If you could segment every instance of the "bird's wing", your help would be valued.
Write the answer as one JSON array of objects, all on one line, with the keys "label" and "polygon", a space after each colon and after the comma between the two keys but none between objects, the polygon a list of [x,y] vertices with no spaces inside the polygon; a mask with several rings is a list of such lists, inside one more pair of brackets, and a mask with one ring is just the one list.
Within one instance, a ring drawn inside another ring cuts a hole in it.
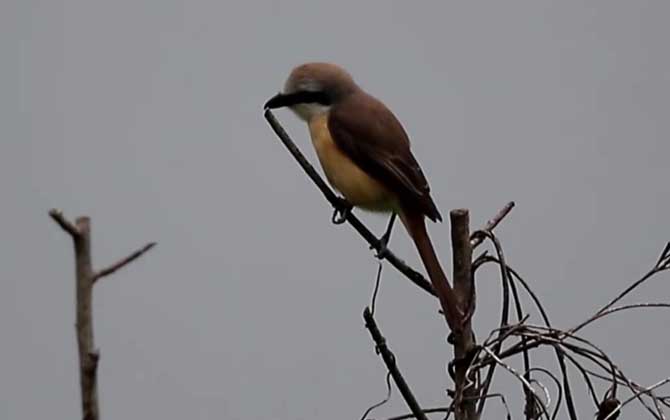
[{"label": "bird's wing", "polygon": [[329,113],[328,127],[335,144],[355,163],[368,174],[398,195],[402,205],[407,209],[417,210],[434,220],[443,220],[430,195],[429,185],[417,161],[411,152],[409,139],[401,124],[390,110],[380,101],[360,91],[334,106]]}]

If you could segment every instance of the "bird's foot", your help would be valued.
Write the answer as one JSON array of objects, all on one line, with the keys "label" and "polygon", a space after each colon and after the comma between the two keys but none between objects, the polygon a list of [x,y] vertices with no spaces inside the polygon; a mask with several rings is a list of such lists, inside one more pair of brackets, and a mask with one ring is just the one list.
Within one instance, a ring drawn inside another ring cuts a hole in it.
[{"label": "bird's foot", "polygon": [[[390,238],[390,232],[387,231],[383,236],[378,239],[378,243],[377,252],[375,253],[375,257],[380,260],[385,258],[389,252],[388,245]],[[371,246],[370,248],[372,249],[375,247]]]},{"label": "bird's foot", "polygon": [[[375,257],[381,260],[386,257],[389,253],[388,244],[390,240],[392,230],[396,217],[396,213],[393,213],[390,218],[385,232],[379,239],[378,242],[377,251]],[[374,248],[372,245],[370,248]]]},{"label": "bird's foot", "polygon": [[332,223],[337,224],[341,224],[345,222],[349,213],[350,213],[353,207],[346,199],[342,198],[338,198],[338,202],[334,206],[334,211],[331,219]]}]

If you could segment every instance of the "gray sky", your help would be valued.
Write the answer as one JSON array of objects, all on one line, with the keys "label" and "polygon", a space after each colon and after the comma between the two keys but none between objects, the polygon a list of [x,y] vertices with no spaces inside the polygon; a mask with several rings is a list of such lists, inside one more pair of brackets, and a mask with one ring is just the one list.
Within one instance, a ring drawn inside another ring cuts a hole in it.
[{"label": "gray sky", "polygon": [[[360,315],[370,295],[377,264],[363,242],[350,228],[330,225],[330,208],[274,136],[262,117],[262,103],[280,89],[291,67],[304,61],[329,60],[347,67],[362,86],[387,103],[405,125],[443,214],[456,207],[470,207],[474,226],[479,226],[509,199],[518,206],[498,231],[510,262],[530,280],[559,326],[572,326],[648,269],[668,239],[670,102],[669,2],[665,1],[598,1],[364,2],[68,1],[9,0],[0,4],[0,49],[5,64],[0,72],[0,190],[4,196],[0,224],[0,329],[3,335],[0,362],[0,417],[4,419],[76,418],[80,413],[76,361],[72,251],[69,239],[48,218],[47,209],[58,206],[71,218],[84,213],[93,217],[94,260],[99,268],[152,239],[160,245],[141,261],[97,285],[95,292],[95,333],[102,355],[99,373],[102,412],[105,419],[353,419],[384,395],[384,366],[374,352]],[[451,385],[443,369],[451,350],[444,345],[445,327],[433,300],[386,266],[378,310],[379,322],[420,402],[426,406],[445,405],[444,389]],[[600,345],[611,350],[616,362],[645,385],[665,377],[670,341],[667,312],[626,314],[584,331]],[[480,338],[497,322],[499,293],[493,269],[479,277],[477,327]],[[304,126],[288,111],[276,115],[311,159],[315,158]],[[667,274],[642,288],[634,300],[670,301],[670,280]],[[420,261],[402,229],[396,230],[391,247],[417,268]],[[445,264],[450,265],[447,223],[428,226]],[[396,392],[392,403],[372,415],[377,418],[407,411]],[[520,388],[502,380],[499,386],[515,401]],[[362,216],[379,232],[385,220],[375,214]],[[593,413],[582,393],[578,399],[585,419]],[[632,419],[642,414],[638,405],[625,410]],[[501,418],[494,402],[488,418]]]}]

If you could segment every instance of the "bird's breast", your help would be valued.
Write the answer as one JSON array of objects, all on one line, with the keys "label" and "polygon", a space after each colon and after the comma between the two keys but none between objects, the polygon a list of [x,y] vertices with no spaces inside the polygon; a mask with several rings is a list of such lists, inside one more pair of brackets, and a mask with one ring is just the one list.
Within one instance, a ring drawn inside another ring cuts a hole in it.
[{"label": "bird's breast", "polygon": [[352,205],[373,211],[396,211],[396,200],[394,195],[378,181],[369,175],[349,158],[335,143],[328,128],[328,114],[324,113],[311,119],[308,123],[312,142],[323,170],[331,185],[341,193]]}]

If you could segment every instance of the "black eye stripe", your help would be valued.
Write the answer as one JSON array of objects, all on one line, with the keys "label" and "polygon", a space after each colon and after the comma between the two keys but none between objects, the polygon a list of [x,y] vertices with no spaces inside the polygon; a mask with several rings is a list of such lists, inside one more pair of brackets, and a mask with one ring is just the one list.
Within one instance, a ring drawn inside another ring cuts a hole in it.
[{"label": "black eye stripe", "polygon": [[306,91],[299,91],[294,93],[286,94],[279,93],[266,102],[264,106],[267,109],[272,109],[293,106],[299,104],[312,104],[317,103],[326,106],[331,105],[332,102],[328,94],[324,92]]},{"label": "black eye stripe", "polygon": [[325,92],[317,91],[300,91],[287,95],[287,99],[291,105],[303,103],[317,103],[321,105],[330,105],[331,101],[329,97]]}]

